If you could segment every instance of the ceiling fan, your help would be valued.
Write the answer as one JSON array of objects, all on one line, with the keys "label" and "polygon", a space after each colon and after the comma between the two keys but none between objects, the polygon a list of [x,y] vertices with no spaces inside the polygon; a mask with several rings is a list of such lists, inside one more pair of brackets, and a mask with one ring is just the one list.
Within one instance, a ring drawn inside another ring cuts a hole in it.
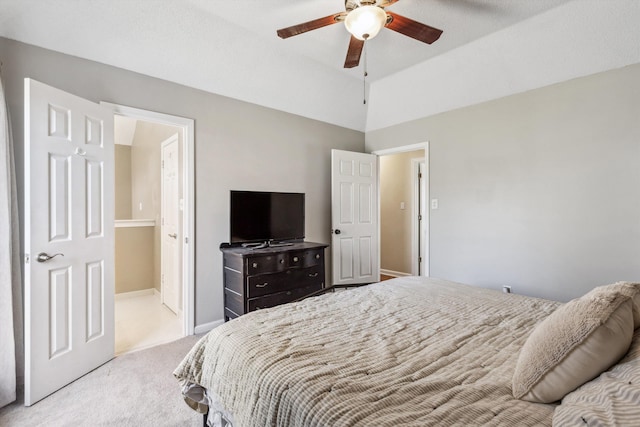
[{"label": "ceiling fan", "polygon": [[277,35],[283,39],[340,22],[344,22],[347,29],[351,34],[351,38],[345,62],[344,68],[353,68],[359,64],[365,41],[371,39],[377,35],[381,28],[385,27],[425,43],[430,44],[434,42],[439,38],[443,31],[391,12],[385,11],[384,9],[400,0],[345,0],[345,12],[341,12],[300,24],[277,30]]}]

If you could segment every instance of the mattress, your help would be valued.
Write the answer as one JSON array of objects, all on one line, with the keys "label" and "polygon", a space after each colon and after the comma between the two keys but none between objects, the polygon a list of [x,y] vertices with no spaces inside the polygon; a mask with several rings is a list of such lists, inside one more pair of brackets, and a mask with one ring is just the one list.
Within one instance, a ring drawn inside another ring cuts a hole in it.
[{"label": "mattress", "polygon": [[[314,297],[298,302],[249,313],[216,328],[198,342],[173,373],[187,390],[202,390],[201,403],[216,405],[212,412],[219,419],[228,419],[236,427],[265,426],[406,426],[551,425],[555,405],[530,403],[512,398],[511,382],[519,351],[532,329],[561,303],[489,290],[442,280],[419,277],[406,277]],[[197,400],[190,397],[184,395],[191,407],[198,407]]]}]

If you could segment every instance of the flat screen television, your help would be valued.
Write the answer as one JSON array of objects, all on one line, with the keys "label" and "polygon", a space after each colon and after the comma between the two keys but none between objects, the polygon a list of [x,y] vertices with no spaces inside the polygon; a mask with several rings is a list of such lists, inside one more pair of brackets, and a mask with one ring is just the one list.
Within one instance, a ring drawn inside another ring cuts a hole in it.
[{"label": "flat screen television", "polygon": [[232,190],[230,194],[230,244],[275,243],[297,240],[303,240],[305,236],[305,193],[299,193],[241,191]]}]

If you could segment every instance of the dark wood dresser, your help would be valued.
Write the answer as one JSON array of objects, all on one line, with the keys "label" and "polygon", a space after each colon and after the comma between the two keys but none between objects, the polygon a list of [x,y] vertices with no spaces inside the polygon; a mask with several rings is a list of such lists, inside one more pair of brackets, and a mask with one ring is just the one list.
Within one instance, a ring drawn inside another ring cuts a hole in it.
[{"label": "dark wood dresser", "polygon": [[286,246],[255,249],[239,247],[220,247],[223,254],[224,288],[224,305],[225,321],[232,319],[249,312],[290,302],[325,288],[325,274],[324,249],[329,245],[310,242],[301,242]]}]

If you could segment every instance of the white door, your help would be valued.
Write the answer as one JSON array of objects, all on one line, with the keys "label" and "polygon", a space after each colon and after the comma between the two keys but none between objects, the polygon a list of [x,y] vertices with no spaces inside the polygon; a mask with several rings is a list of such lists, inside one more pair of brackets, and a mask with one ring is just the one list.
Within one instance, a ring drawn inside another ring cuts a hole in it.
[{"label": "white door", "polygon": [[180,224],[179,197],[179,166],[178,133],[162,143],[162,171],[161,234],[162,238],[161,259],[161,275],[162,279],[161,286],[161,294],[163,303],[176,314],[180,311],[181,280],[180,282],[181,273],[180,269],[181,265]]},{"label": "white door", "polygon": [[29,406],[114,357],[114,208],[114,172],[113,113],[98,105],[30,79],[25,80],[25,405]]},{"label": "white door", "polygon": [[378,191],[378,178],[377,155],[336,150],[332,150],[332,264],[334,285],[379,282]]}]

